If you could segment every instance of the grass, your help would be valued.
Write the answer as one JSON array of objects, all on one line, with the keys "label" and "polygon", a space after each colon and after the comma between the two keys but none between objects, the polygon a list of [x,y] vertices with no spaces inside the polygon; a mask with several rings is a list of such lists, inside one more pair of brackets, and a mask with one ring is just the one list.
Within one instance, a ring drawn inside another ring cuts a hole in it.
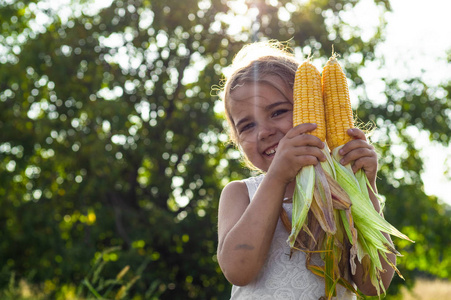
[{"label": "grass", "polygon": [[140,278],[145,266],[147,265],[147,261],[144,261],[140,268],[135,272],[131,271],[128,265],[122,268],[122,270],[116,275],[104,277],[103,271],[106,264],[111,263],[106,257],[111,253],[119,251],[119,247],[113,247],[102,252],[94,261],[90,270],[83,280],[79,283],[72,283],[56,286],[50,279],[41,284],[31,284],[24,279],[16,278],[16,274],[12,271],[8,286],[0,291],[0,300],[46,300],[50,299],[55,300],[104,300],[149,299],[158,299],[159,292],[158,289],[159,281],[154,281],[143,296],[131,297],[127,294],[131,288]]},{"label": "grass", "polygon": [[[50,299],[63,300],[101,300],[109,299],[113,300],[140,299],[158,299],[159,294],[157,286],[159,282],[155,282],[144,295],[135,295],[131,297],[127,294],[128,290],[139,278],[139,276],[128,276],[127,280],[123,280],[129,270],[128,266],[123,269],[114,278],[106,279],[101,276],[99,276],[103,267],[102,260],[98,260],[94,265],[92,270],[80,284],[69,284],[57,287],[57,291],[50,297],[46,291],[48,282],[38,285],[29,284],[23,279],[16,281],[14,273],[11,277],[9,285],[6,289],[0,291],[0,299],[5,300],[46,300]],[[396,299],[409,300],[451,300],[451,281],[442,279],[431,280],[418,278],[412,290],[405,288],[401,290],[402,297],[396,296]]]},{"label": "grass", "polygon": [[435,280],[417,279],[413,288],[413,290],[409,291],[406,289],[402,289],[403,300],[451,300],[451,281],[441,280],[437,279]]}]

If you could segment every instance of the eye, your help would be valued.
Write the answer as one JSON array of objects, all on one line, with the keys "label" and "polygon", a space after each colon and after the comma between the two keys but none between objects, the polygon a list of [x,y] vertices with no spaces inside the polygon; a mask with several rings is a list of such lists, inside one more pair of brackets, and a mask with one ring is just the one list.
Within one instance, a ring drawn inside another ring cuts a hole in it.
[{"label": "eye", "polygon": [[272,115],[272,117],[276,117],[285,113],[289,111],[288,109],[279,109],[275,111],[274,111]]},{"label": "eye", "polygon": [[250,129],[254,126],[254,123],[248,123],[243,126],[239,128],[239,133],[242,133]]}]

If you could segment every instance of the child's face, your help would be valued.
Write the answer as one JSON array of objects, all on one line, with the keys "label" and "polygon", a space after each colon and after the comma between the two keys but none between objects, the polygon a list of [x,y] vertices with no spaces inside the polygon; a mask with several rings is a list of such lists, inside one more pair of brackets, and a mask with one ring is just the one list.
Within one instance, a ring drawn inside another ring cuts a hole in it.
[{"label": "child's face", "polygon": [[237,133],[238,138],[238,142],[246,156],[252,164],[263,171],[267,171],[274,157],[279,142],[292,127],[293,100],[292,95],[292,90],[279,76],[273,75],[268,75],[263,78],[266,82],[251,83],[247,83],[233,90],[230,97],[229,106],[229,111]]}]

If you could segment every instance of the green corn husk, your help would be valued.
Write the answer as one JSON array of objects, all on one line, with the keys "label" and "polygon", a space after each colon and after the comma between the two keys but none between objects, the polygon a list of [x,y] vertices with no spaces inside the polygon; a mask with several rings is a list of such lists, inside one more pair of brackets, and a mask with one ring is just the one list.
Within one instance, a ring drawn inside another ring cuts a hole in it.
[{"label": "green corn husk", "polygon": [[297,174],[296,178],[296,182],[295,189],[293,195],[292,227],[288,240],[290,247],[293,248],[297,238],[307,219],[307,216],[310,209],[311,203],[313,199],[313,194],[315,174],[313,166],[308,166],[301,169],[301,171]]},{"label": "green corn husk", "polygon": [[[333,218],[333,210],[332,197],[327,178],[325,174],[332,174],[335,176],[334,164],[329,150],[326,146],[323,151],[327,158],[326,162],[322,162],[314,166],[303,167],[296,177],[296,183],[293,198],[293,204],[292,227],[288,242],[291,248],[293,248],[297,237],[303,228],[309,234],[309,229],[305,225],[308,221],[308,213],[311,208],[314,198],[320,209],[314,209],[316,217],[324,231],[333,234],[335,233],[335,222]],[[316,190],[316,198],[313,197]]]},{"label": "green corn husk", "polygon": [[337,147],[332,152],[332,158],[334,163],[336,174],[336,180],[349,196],[353,205],[351,211],[358,237],[356,245],[358,261],[364,265],[364,274],[369,274],[372,285],[376,288],[377,293],[380,297],[381,291],[385,294],[385,289],[381,279],[380,273],[384,272],[379,256],[383,258],[398,274],[402,279],[402,276],[394,264],[389,261],[386,254],[391,253],[400,256],[400,254],[381,232],[383,232],[413,242],[410,238],[402,233],[387,221],[375,210],[370,198],[368,191],[369,188],[380,200],[380,197],[373,190],[364,172],[360,170],[354,174],[350,165],[344,166],[339,163],[341,157],[338,153],[341,147]]},{"label": "green corn husk", "polygon": [[321,209],[315,215],[324,231],[332,235],[336,233],[336,223],[334,215],[333,206],[333,202],[331,192],[327,178],[323,169],[321,165],[317,164],[315,167],[315,175],[316,185],[314,191],[314,199],[317,205]]},{"label": "green corn husk", "polygon": [[[300,250],[307,253],[307,268],[317,275],[325,278],[325,294],[328,299],[336,295],[336,287],[337,283],[359,296],[362,296],[344,277],[348,261],[352,275],[356,272],[355,258],[363,265],[365,279],[368,275],[379,296],[386,293],[380,274],[384,272],[380,258],[381,257],[403,278],[401,274],[394,264],[388,260],[386,253],[401,255],[381,232],[414,242],[388,222],[375,210],[370,198],[368,189],[372,190],[365,173],[361,170],[354,174],[350,166],[342,166],[338,161],[342,158],[338,155],[339,147],[330,154],[326,146],[323,151],[327,157],[327,161],[317,165],[303,168],[296,178],[296,186],[293,198],[293,217],[288,241],[292,250]],[[320,253],[325,266],[316,266],[309,263],[311,253]],[[302,242],[300,236],[302,231],[310,237],[310,242]],[[373,191],[377,198],[381,198]]]},{"label": "green corn husk", "polygon": [[[325,295],[329,299],[337,294],[336,289],[337,283],[356,293],[352,285],[344,278],[347,268],[345,268],[349,259],[348,248],[344,245],[351,245],[351,241],[358,240],[354,226],[351,211],[351,201],[347,194],[334,179],[336,175],[333,161],[329,150],[326,146],[323,151],[327,158],[325,162],[316,165],[303,168],[296,178],[296,185],[293,197],[293,212],[291,226],[287,225],[288,221],[286,217],[281,218],[290,234],[288,242],[292,250],[300,250],[305,252],[307,256],[307,267],[317,275],[325,278]],[[315,266],[309,263],[312,253],[320,253],[325,266]],[[351,252],[354,259],[357,255],[357,248],[353,245]],[[355,263],[351,269],[355,270]]]}]

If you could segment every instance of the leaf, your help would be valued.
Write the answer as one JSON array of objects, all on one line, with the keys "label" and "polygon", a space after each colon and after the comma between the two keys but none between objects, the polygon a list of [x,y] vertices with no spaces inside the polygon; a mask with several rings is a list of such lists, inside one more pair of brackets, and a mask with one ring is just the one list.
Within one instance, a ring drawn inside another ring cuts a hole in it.
[{"label": "leaf", "polygon": [[288,238],[289,247],[293,247],[297,237],[299,233],[303,227],[307,218],[308,212],[310,208],[313,197],[313,193],[315,178],[315,174],[313,166],[308,166],[301,169],[301,170],[296,177],[296,183],[293,198],[292,229],[290,234]]},{"label": "leaf", "polygon": [[334,239],[333,235],[328,234],[326,238],[326,247],[325,260],[324,258],[325,264],[324,274],[325,280],[325,288],[326,296],[330,298],[332,296],[336,296],[335,283],[336,285],[335,266],[336,261],[333,250],[334,244]]},{"label": "leaf", "polygon": [[324,231],[333,235],[336,231],[336,223],[333,212],[333,203],[331,193],[327,179],[325,174],[320,164],[316,164],[314,168],[315,168],[315,176],[314,201],[319,209],[315,208],[314,212],[316,217]]}]

